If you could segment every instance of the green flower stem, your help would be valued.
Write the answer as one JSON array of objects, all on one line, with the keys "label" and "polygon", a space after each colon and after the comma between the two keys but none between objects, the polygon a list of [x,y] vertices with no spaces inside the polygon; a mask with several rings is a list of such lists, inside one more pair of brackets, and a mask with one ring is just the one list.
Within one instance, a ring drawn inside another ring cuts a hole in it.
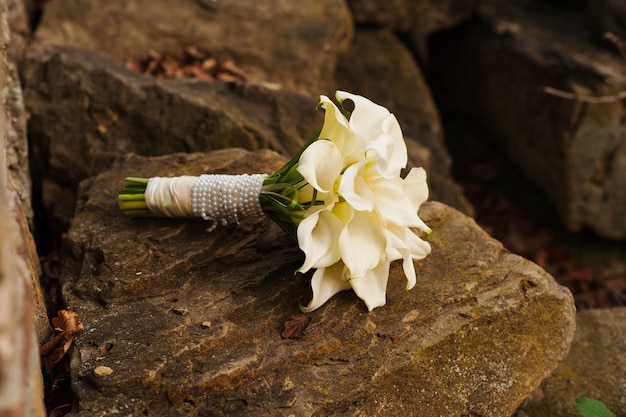
[{"label": "green flower stem", "polygon": [[118,204],[121,210],[129,217],[154,217],[154,216],[147,207],[145,201],[145,191],[149,178],[127,177],[124,182],[125,186],[118,194]]},{"label": "green flower stem", "polygon": [[119,203],[124,206],[122,210],[132,210],[147,209],[147,204],[146,206],[145,200],[123,200]]},{"label": "green flower stem", "polygon": [[125,186],[128,187],[141,187],[145,190],[149,180],[149,178],[131,177],[127,177],[125,180]]}]

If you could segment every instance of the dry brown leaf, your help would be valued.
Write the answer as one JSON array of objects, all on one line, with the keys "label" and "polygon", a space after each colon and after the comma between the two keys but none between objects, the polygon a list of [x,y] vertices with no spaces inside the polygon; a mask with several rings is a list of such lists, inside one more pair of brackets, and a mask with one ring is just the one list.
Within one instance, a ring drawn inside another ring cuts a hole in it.
[{"label": "dry brown leaf", "polygon": [[202,61],[202,69],[207,72],[211,72],[212,71],[217,67],[218,63],[216,59],[214,58],[207,58]]},{"label": "dry brown leaf", "polygon": [[243,80],[247,80],[250,76],[244,71],[235,65],[232,61],[228,60],[219,65],[218,70],[220,72],[225,72],[231,74],[236,77]]},{"label": "dry brown leaf", "polygon": [[149,51],[145,57],[128,61],[126,67],[137,72],[160,79],[175,78],[195,78],[212,81],[217,80],[228,82],[243,81],[249,79],[249,75],[231,61],[220,61],[218,58],[209,56],[191,45],[180,49],[170,54],[162,54],[155,51]]},{"label": "dry brown leaf", "polygon": [[286,321],[284,325],[284,330],[281,335],[284,339],[291,338],[300,338],[304,337],[304,333],[311,321],[311,317],[304,315],[297,315],[299,316],[294,316],[292,320]]},{"label": "dry brown leaf", "polygon": [[56,332],[50,338],[40,349],[40,354],[43,358],[43,363],[47,372],[51,373],[54,367],[63,357],[69,349],[76,334],[83,330],[83,326],[76,312],[68,310],[59,310],[57,317],[53,318],[51,322]]}]

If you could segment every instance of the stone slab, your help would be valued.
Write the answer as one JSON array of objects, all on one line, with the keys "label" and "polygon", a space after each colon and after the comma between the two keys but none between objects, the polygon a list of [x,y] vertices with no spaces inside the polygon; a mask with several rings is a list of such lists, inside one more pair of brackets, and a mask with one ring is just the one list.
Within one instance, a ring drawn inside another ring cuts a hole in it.
[{"label": "stone slab", "polygon": [[[230,173],[271,172],[285,160],[272,152],[229,149],[206,154],[181,154],[152,158],[131,155],[117,162],[112,169],[83,183],[78,210],[67,237],[62,273],[64,301],[81,317],[85,330],[77,336],[72,357],[72,379],[78,400],[73,415],[95,417],[117,412],[125,415],[146,413],[157,416],[246,416],[255,415],[342,416],[472,415],[508,416],[566,355],[574,329],[574,304],[570,293],[536,265],[505,250],[501,244],[486,235],[470,218],[440,203],[427,203],[420,214],[433,229],[430,239],[434,253],[417,264],[417,286],[407,293],[401,265],[392,265],[386,306],[370,313],[352,292],[343,292],[309,315],[312,321],[301,339],[282,339],[283,324],[300,313],[299,304],[306,304],[310,295],[309,277],[293,274],[304,259],[291,238],[265,218],[207,233],[204,221],[126,218],[117,208],[116,193],[125,175],[196,175],[203,172]],[[112,368],[109,376],[93,371],[100,366]]]}]

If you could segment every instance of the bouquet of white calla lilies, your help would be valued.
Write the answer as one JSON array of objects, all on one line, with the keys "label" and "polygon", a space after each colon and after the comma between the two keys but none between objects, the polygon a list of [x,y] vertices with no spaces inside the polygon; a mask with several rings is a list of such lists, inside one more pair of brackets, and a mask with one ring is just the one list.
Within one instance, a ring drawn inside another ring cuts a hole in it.
[{"label": "bouquet of white calla lilies", "polygon": [[346,98],[354,102],[354,109],[349,118],[327,97],[321,96],[321,105],[326,111],[324,124],[317,141],[308,146],[302,154],[298,170],[309,184],[318,192],[318,196],[329,195],[324,204],[310,207],[298,227],[298,242],[306,257],[301,272],[316,268],[312,279],[313,299],[303,310],[308,311],[318,308],[337,292],[351,288],[366,304],[369,310],[384,305],[390,261],[404,259],[404,270],[408,280],[407,289],[413,288],[416,279],[413,261],[424,258],[431,250],[430,245],[418,237],[410,228],[415,227],[426,231],[430,230],[418,216],[418,208],[428,197],[425,171],[421,168],[413,168],[404,180],[399,175],[407,163],[407,151],[400,127],[394,115],[384,108],[362,97],[343,92],[336,92],[340,106]]},{"label": "bouquet of white calla lilies", "polygon": [[[218,224],[238,223],[240,216],[266,214],[296,239],[305,256],[304,265],[298,270],[303,273],[315,268],[311,281],[313,297],[309,304],[300,308],[306,312],[317,309],[337,293],[351,288],[365,303],[370,311],[385,304],[390,262],[402,259],[408,290],[415,286],[416,276],[413,261],[422,259],[431,252],[430,244],[416,235],[412,227],[430,234],[430,229],[418,216],[419,207],[428,197],[426,174],[422,168],[412,168],[404,179],[399,175],[407,163],[407,149],[398,120],[387,109],[360,96],[338,91],[336,95],[339,107],[326,96],[321,96],[320,106],[325,109],[325,121],[318,137],[309,142],[289,162],[273,175],[219,176],[203,175],[194,180],[184,180],[185,186],[180,186],[182,180],[174,178],[127,179],[125,188],[119,194],[120,207],[129,215],[142,216],[148,215],[201,217],[213,221],[212,229]],[[342,107],[345,100],[353,101],[355,107],[351,114]],[[156,204],[147,192],[158,195]]]}]

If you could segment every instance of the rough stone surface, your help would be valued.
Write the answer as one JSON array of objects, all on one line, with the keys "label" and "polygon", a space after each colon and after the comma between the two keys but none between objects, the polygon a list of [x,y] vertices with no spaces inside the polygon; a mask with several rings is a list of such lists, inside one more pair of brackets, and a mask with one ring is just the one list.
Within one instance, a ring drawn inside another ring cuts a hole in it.
[{"label": "rough stone surface", "polygon": [[476,8],[477,0],[466,0],[461,2],[452,0],[357,0],[347,0],[356,24],[389,28],[398,31],[412,31],[417,25],[425,34],[456,26],[460,21],[468,18]]},{"label": "rough stone surface", "polygon": [[405,33],[415,47],[422,60],[428,60],[427,37],[433,33],[452,28],[471,18],[476,10],[479,0],[465,0],[461,1],[449,0],[348,0],[349,7],[357,24],[368,26],[381,27]]},{"label": "rough stone surface", "polygon": [[3,87],[2,96],[4,100],[4,108],[7,113],[7,136],[6,155],[10,187],[17,193],[20,200],[20,204],[24,211],[31,226],[33,221],[33,214],[31,204],[31,184],[29,168],[28,147],[26,132],[27,116],[24,106],[24,102],[16,62],[18,53],[23,47],[24,38],[28,32],[27,17],[25,10],[25,3],[13,0],[2,3],[2,7],[6,7],[6,17],[9,25],[7,35],[8,44],[7,57],[7,80]]},{"label": "rough stone surface", "polygon": [[439,115],[429,88],[419,67],[410,52],[389,29],[360,29],[355,32],[354,40],[346,52],[339,60],[336,74],[337,84],[342,89],[362,95],[388,108],[398,118],[407,141],[409,152],[409,165],[425,167],[429,174],[429,180],[432,190],[432,199],[443,202],[471,215],[473,211],[470,203],[466,200],[458,186],[451,180],[450,167],[451,162],[444,143],[443,131]]},{"label": "rough stone surface", "polygon": [[0,44],[2,45],[0,57],[0,237],[0,333],[0,415],[5,416],[44,417],[45,413],[43,405],[42,380],[39,364],[38,345],[35,330],[35,303],[33,297],[33,279],[38,279],[30,274],[19,225],[16,219],[20,203],[13,190],[8,171],[7,148],[14,145],[9,142],[10,133],[6,105],[11,100],[7,97],[8,69],[7,51],[9,42],[9,35],[4,3],[0,3]]},{"label": "rough stone surface", "polygon": [[[575,327],[572,295],[536,265],[506,251],[501,244],[487,236],[470,218],[440,203],[427,203],[420,214],[434,231],[430,237],[434,253],[417,264],[417,287],[406,293],[401,264],[392,265],[387,305],[370,313],[352,292],[341,293],[310,315],[312,322],[301,339],[281,339],[284,322],[299,314],[298,303],[305,304],[310,296],[309,277],[293,274],[303,259],[294,242],[268,219],[258,219],[207,234],[204,221],[163,219],[128,219],[116,207],[116,193],[126,175],[175,175],[208,172],[271,172],[285,160],[269,150],[250,152],[234,148],[205,154],[181,154],[151,158],[130,155],[116,163],[110,170],[82,183],[78,212],[69,231],[62,261],[62,293],[68,307],[77,311],[86,329],[76,337],[72,358],[72,380],[79,400],[72,415],[96,417],[116,412],[124,415],[183,416],[414,416],[465,415],[508,416],[565,356]],[[112,368],[108,376],[93,373],[100,366]]]},{"label": "rough stone surface", "polygon": [[619,417],[626,415],[626,355],[626,308],[581,311],[577,314],[576,329],[568,356],[541,385],[523,402],[515,417],[579,417],[572,406],[578,396],[585,396],[597,399],[603,402]]},{"label": "rough stone surface", "polygon": [[626,2],[619,0],[596,0],[587,2],[588,20],[590,26],[596,35],[600,37],[609,32],[619,37],[623,40],[626,39]]},{"label": "rough stone surface", "polygon": [[31,35],[31,19],[33,15],[34,5],[34,0],[6,0],[1,3],[6,5],[7,20],[10,30],[12,39],[10,49],[14,52],[18,53],[26,47]]},{"label": "rough stone surface", "polygon": [[174,7],[170,0],[56,0],[47,4],[41,23],[35,35],[39,39],[107,53],[122,61],[144,56],[151,50],[167,52],[183,46],[191,45],[225,59],[231,59],[254,79],[278,83],[289,89],[302,92],[315,100],[320,93],[333,91],[332,78],[328,75],[333,73],[337,54],[344,49],[352,33],[351,16],[343,0],[260,1],[252,0],[179,0]]},{"label": "rough stone surface", "polygon": [[40,278],[42,274],[39,258],[35,244],[34,238],[30,230],[26,216],[20,201],[16,199],[13,209],[13,218],[11,219],[17,227],[19,238],[15,242],[18,254],[24,263],[27,269],[29,278],[32,288],[32,296],[34,300],[34,309],[33,313],[35,322],[35,329],[37,337],[38,345],[43,345],[48,339],[52,335],[53,331],[48,315],[46,304],[40,282]]},{"label": "rough stone surface", "polygon": [[50,336],[52,329],[49,322],[41,288],[39,280],[41,273],[39,259],[31,229],[33,228],[33,211],[31,201],[31,184],[28,145],[26,131],[27,114],[25,110],[22,90],[17,69],[16,56],[22,46],[23,38],[28,34],[28,1],[11,0],[6,2],[6,17],[10,33],[4,32],[8,42],[5,83],[0,94],[6,116],[5,141],[3,147],[6,157],[6,165],[2,165],[7,171],[7,185],[17,198],[13,206],[12,222],[18,227],[19,240],[15,242],[20,256],[27,266],[35,300],[35,321],[37,337],[40,344]]},{"label": "rough stone surface", "polygon": [[437,40],[433,48],[440,52],[436,58],[435,73],[441,76],[442,95],[449,98],[448,106],[456,107],[486,128],[528,178],[540,186],[555,206],[567,227],[575,231],[588,227],[601,236],[626,239],[626,128],[623,121],[626,116],[625,102],[618,100],[603,104],[593,104],[554,96],[542,92],[545,86],[587,95],[605,96],[626,90],[626,66],[621,58],[607,47],[601,48],[586,36],[585,16],[581,8],[569,8],[519,0],[512,2],[497,2],[497,6],[483,8],[483,18]]},{"label": "rough stone surface", "polygon": [[159,155],[177,152],[207,151],[227,147],[241,147],[250,149],[269,148],[290,156],[322,127],[323,112],[315,110],[317,100],[262,84],[248,83],[231,84],[189,80],[169,80],[159,81],[136,74],[102,55],[72,48],[37,44],[28,49],[21,65],[25,99],[30,116],[28,127],[37,175],[41,177],[44,205],[53,221],[66,226],[73,215],[76,187],[81,180],[107,169],[115,157],[129,153]]}]

